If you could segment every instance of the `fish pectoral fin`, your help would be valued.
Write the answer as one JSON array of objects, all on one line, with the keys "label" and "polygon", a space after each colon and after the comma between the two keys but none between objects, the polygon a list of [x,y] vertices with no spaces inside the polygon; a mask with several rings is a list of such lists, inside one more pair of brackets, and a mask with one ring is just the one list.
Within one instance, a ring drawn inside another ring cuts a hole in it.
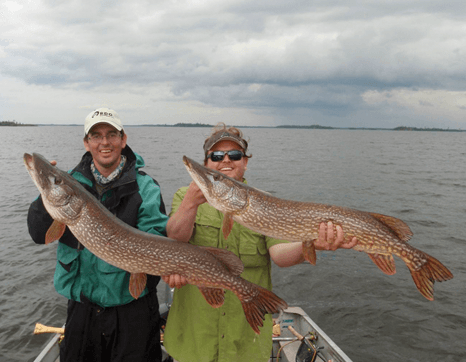
[{"label": "fish pectoral fin", "polygon": [[210,304],[213,308],[217,308],[222,306],[224,302],[224,290],[220,288],[219,288],[198,287],[202,295],[203,295],[209,305]]},{"label": "fish pectoral fin", "polygon": [[381,214],[368,212],[370,215],[375,218],[382,223],[392,230],[398,238],[405,242],[407,242],[413,235],[412,231],[407,224],[403,221],[394,217],[389,216]]},{"label": "fish pectoral fin", "polygon": [[244,266],[240,258],[230,251],[223,249],[213,247],[199,246],[201,248],[205,250],[210,253],[226,267],[232,274],[236,275],[240,275],[244,270]]},{"label": "fish pectoral fin", "polygon": [[222,229],[224,238],[227,239],[232,229],[234,221],[233,219],[233,215],[231,214],[225,214],[223,221]]},{"label": "fish pectoral fin", "polygon": [[368,254],[371,259],[378,268],[386,274],[389,275],[394,275],[396,272],[396,268],[394,259],[392,255],[391,254],[387,255],[379,254]]},{"label": "fish pectoral fin", "polygon": [[46,233],[45,240],[45,244],[49,244],[55,241],[55,240],[59,240],[63,235],[65,231],[66,227],[66,225],[55,220],[53,222]]},{"label": "fish pectoral fin", "polygon": [[313,265],[316,265],[316,253],[315,249],[314,240],[307,240],[302,242],[302,249],[303,255],[305,259],[306,260]]},{"label": "fish pectoral fin", "polygon": [[146,286],[147,280],[147,274],[143,273],[131,273],[129,283],[129,291],[133,298],[138,299],[141,294],[144,290]]}]

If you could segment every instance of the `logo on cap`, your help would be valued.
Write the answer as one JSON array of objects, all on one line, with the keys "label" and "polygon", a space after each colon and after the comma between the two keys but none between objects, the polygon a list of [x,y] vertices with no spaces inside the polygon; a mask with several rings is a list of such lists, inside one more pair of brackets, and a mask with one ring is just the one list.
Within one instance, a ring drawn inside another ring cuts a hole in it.
[{"label": "logo on cap", "polygon": [[92,116],[91,118],[93,118],[97,116],[105,116],[112,117],[113,119],[113,114],[109,112],[95,111]]}]

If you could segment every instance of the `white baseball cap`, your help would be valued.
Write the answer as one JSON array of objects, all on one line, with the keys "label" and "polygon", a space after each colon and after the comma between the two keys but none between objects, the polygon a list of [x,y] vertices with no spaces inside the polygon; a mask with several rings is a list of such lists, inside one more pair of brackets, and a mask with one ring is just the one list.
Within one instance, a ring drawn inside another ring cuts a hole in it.
[{"label": "white baseball cap", "polygon": [[107,123],[115,128],[119,131],[123,131],[123,126],[119,117],[116,111],[108,108],[99,108],[92,112],[86,117],[84,127],[84,132],[86,136],[93,126],[99,123]]}]

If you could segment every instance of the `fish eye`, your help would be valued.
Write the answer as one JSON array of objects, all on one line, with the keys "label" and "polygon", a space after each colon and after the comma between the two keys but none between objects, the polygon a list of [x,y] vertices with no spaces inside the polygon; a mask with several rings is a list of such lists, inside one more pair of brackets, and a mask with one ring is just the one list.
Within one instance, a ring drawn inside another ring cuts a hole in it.
[{"label": "fish eye", "polygon": [[223,177],[221,175],[215,174],[214,173],[213,178],[216,182],[217,181],[222,180]]},{"label": "fish eye", "polygon": [[63,183],[63,180],[61,178],[57,177],[55,177],[54,182],[55,185],[59,185]]}]

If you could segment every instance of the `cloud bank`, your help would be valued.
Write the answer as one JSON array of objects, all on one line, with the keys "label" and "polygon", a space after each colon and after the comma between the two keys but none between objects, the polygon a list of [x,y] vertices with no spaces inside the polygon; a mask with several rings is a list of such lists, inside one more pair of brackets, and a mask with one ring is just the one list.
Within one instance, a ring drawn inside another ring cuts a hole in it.
[{"label": "cloud bank", "polygon": [[87,113],[98,106],[108,106],[117,110],[128,124],[154,123],[171,124],[181,122],[215,123],[219,121],[241,125],[317,124],[340,127],[395,127],[401,125],[424,127],[465,128],[466,102],[466,10],[461,2],[420,1],[313,1],[242,1],[238,0],[210,1],[5,1],[0,6],[0,81],[2,85],[0,99],[0,120],[14,120],[24,123],[81,123]]}]

